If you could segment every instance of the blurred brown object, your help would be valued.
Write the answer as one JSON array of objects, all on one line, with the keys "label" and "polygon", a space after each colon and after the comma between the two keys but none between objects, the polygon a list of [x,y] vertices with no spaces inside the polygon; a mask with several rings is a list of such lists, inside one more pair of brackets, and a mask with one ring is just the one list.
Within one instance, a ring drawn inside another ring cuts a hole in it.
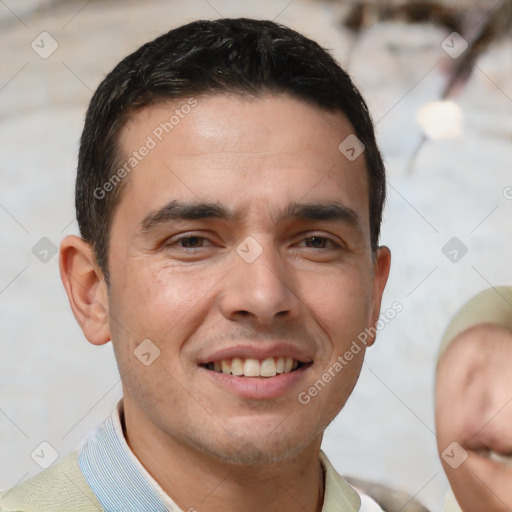
[{"label": "blurred brown object", "polygon": [[[439,100],[452,100],[462,92],[472,75],[478,60],[491,46],[506,37],[512,37],[512,0],[446,0],[442,2],[433,0],[367,0],[347,2],[343,0],[320,0],[340,7],[340,24],[357,34],[361,34],[366,30],[381,22],[397,21],[407,24],[431,24],[449,34],[456,32],[468,43],[467,49],[457,59],[449,58],[440,52],[440,68],[445,78]],[[427,139],[425,134],[412,154],[408,167],[411,174],[418,155]]]},{"label": "blurred brown object", "polygon": [[348,476],[343,476],[349,484],[371,497],[385,512],[431,512],[426,508],[420,502],[406,492],[401,490],[394,489],[377,483]]},{"label": "blurred brown object", "polygon": [[436,25],[441,25],[455,31],[459,28],[460,22],[460,10],[449,4],[429,1],[381,1],[383,2],[364,0],[366,1],[353,2],[350,7],[347,15],[343,22],[346,27],[352,30],[357,31],[367,28],[381,21],[394,20],[399,20],[412,23],[432,22]]},{"label": "blurred brown object", "polygon": [[[455,61],[453,66],[449,73],[442,95],[442,99],[446,99],[456,94],[460,90],[470,77],[475,63],[480,55],[484,53],[492,43],[496,42],[504,37],[512,35],[512,0],[490,1],[463,0],[442,2],[421,0],[415,1],[391,1],[365,0],[351,3],[341,23],[352,31],[359,32],[372,26],[379,22],[393,20],[408,23],[431,23],[438,27],[444,28],[448,33],[457,31],[468,43],[468,48],[461,57]],[[336,0],[331,1],[336,4]]]}]

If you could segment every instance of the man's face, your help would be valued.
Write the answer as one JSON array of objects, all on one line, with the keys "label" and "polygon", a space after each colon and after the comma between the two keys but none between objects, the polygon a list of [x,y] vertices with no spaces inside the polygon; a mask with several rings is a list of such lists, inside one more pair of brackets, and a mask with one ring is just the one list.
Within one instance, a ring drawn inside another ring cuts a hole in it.
[{"label": "man's face", "polygon": [[[279,460],[297,453],[313,442],[344,405],[358,378],[365,346],[338,372],[332,367],[363,330],[378,319],[381,296],[389,268],[389,252],[383,247],[375,260],[371,259],[367,173],[363,156],[350,162],[337,147],[354,130],[344,115],[327,113],[285,96],[251,99],[221,95],[197,98],[197,105],[158,140],[155,129],[186,102],[149,106],[136,113],[121,134],[120,144],[126,158],[152,138],[156,144],[130,174],[112,222],[109,254],[110,286],[109,297],[110,331],[123,381],[127,425],[145,425],[167,442],[188,446],[203,453],[233,461]],[[313,386],[330,368],[331,380],[305,405],[297,397]],[[137,358],[134,352],[143,340],[152,340],[142,347],[158,347],[160,354],[150,365],[153,355]]]},{"label": "man's face", "polygon": [[512,509],[512,427],[512,374],[510,370],[512,363],[512,333],[496,325],[483,324],[463,332],[455,339],[442,357],[438,369],[436,392],[436,422],[439,452],[448,478],[459,503],[465,512],[506,512]]}]

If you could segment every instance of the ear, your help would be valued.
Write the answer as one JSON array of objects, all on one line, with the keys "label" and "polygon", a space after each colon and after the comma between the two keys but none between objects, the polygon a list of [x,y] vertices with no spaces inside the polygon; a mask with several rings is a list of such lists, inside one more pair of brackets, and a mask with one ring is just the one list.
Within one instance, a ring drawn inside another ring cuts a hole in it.
[{"label": "ear", "polygon": [[80,237],[74,236],[68,236],[61,242],[59,261],[61,278],[69,300],[72,311],[84,334],[88,341],[95,345],[101,345],[110,341],[107,286],[102,272],[97,264],[92,247]]},{"label": "ear", "polygon": [[[384,246],[380,246],[378,249],[374,264],[373,275],[372,304],[372,308],[370,320],[370,327],[376,328],[375,327],[379,319],[382,297],[389,275],[391,260],[391,253],[388,247]],[[367,346],[371,346],[375,341],[376,333],[368,338]]]}]

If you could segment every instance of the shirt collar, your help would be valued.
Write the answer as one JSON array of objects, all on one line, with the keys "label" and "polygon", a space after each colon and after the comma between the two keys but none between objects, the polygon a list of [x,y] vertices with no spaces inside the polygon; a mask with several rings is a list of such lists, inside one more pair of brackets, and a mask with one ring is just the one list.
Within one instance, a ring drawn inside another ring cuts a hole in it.
[{"label": "shirt collar", "polygon": [[[123,410],[122,400],[120,400],[114,409],[111,416],[101,424],[91,436],[85,440],[78,451],[78,461],[85,478],[106,512],[126,512],[136,510],[140,512],[183,512],[165,492],[144,467],[129,447],[124,437],[122,424]],[[358,493],[338,474],[321,450],[320,459],[325,477],[324,503],[321,512],[336,512],[341,509],[347,512],[359,512],[361,502]]]},{"label": "shirt collar", "polygon": [[356,512],[360,510],[361,504],[361,500],[359,495],[334,468],[323,451],[320,451],[320,460],[324,470],[325,485],[324,494],[324,502],[321,512],[336,512],[340,510],[351,512]]}]

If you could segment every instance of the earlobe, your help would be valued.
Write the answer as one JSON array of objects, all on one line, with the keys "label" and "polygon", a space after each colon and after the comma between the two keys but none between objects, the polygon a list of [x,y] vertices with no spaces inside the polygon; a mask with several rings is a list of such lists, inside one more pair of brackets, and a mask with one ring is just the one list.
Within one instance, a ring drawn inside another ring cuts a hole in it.
[{"label": "earlobe", "polygon": [[[389,274],[391,262],[391,253],[388,247],[384,246],[380,246],[378,249],[374,265],[372,300],[372,311],[370,323],[370,327],[373,327],[372,331],[373,333],[379,319],[382,297],[387,281]],[[370,346],[374,343],[376,335],[374,334],[368,341],[367,346]]]},{"label": "earlobe", "polygon": [[107,289],[103,274],[97,264],[92,247],[84,240],[77,236],[68,236],[61,242],[59,261],[61,278],[69,300],[72,311],[84,334],[90,343],[100,345],[107,343],[110,339]]}]

